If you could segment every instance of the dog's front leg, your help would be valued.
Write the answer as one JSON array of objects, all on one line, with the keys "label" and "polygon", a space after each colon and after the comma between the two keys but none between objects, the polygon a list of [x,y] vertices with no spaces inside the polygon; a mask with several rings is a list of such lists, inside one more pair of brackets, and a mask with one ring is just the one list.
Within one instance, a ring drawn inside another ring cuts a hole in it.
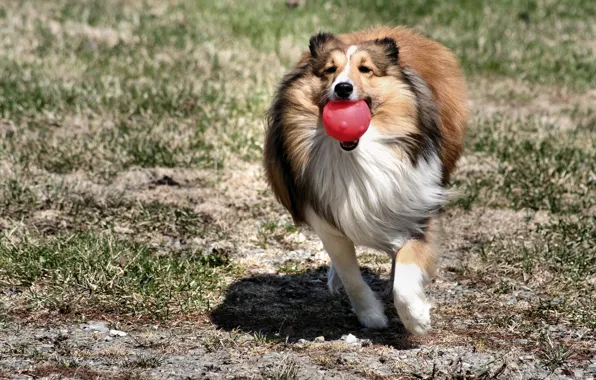
[{"label": "dog's front leg", "polygon": [[331,258],[333,269],[341,281],[359,320],[365,327],[372,328],[381,328],[387,326],[387,318],[385,317],[383,304],[377,298],[374,293],[365,282],[361,274],[357,261],[354,244],[344,235],[330,226],[313,212],[309,212],[308,222],[321,239],[325,249]]}]

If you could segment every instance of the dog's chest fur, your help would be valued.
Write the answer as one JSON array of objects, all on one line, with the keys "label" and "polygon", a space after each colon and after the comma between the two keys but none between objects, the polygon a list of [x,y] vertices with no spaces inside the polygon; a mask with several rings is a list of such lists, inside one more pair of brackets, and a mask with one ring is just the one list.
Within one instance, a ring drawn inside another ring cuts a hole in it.
[{"label": "dog's chest fur", "polygon": [[398,157],[396,150],[382,140],[387,139],[371,125],[368,131],[361,139],[357,148],[350,152],[343,151],[337,141],[327,136],[322,128],[318,128],[313,134],[310,161],[304,174],[309,180],[315,209],[327,215],[321,215],[340,230],[356,244],[370,247],[391,253],[400,247],[406,240],[422,232],[423,225],[427,218],[435,214],[446,201],[446,192],[441,184],[442,170],[440,161],[436,153],[426,154],[427,158],[419,157],[415,166],[405,154],[403,158]]}]

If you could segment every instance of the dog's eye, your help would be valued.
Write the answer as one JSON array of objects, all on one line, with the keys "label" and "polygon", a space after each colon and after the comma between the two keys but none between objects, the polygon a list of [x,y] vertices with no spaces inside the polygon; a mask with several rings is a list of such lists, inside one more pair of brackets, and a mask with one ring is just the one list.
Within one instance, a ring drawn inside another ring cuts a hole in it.
[{"label": "dog's eye", "polygon": [[336,72],[337,68],[333,66],[331,67],[330,67],[326,69],[325,69],[324,73],[327,74],[332,74]]},{"label": "dog's eye", "polygon": [[364,66],[360,66],[359,69],[360,72],[363,73],[368,73],[372,71],[369,67]]}]

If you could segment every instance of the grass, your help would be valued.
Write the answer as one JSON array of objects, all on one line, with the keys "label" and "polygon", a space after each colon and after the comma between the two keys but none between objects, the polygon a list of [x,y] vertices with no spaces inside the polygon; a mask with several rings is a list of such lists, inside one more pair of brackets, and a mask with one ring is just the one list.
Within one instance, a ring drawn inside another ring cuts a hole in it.
[{"label": "grass", "polygon": [[[513,0],[491,3],[465,0],[453,2],[431,1],[392,2],[355,0],[349,2],[316,0],[306,2],[305,6],[295,11],[287,10],[282,2],[271,2],[239,4],[235,2],[206,2],[207,11],[218,20],[229,25],[234,34],[247,37],[255,47],[268,51],[276,50],[281,55],[284,47],[280,41],[295,39],[304,46],[307,36],[318,30],[344,32],[378,23],[397,25],[403,24],[414,26],[453,49],[458,55],[469,74],[515,77],[531,83],[550,84],[558,83],[585,89],[595,79],[596,63],[591,52],[583,46],[595,33],[594,26],[585,23],[596,15],[596,7],[577,0],[569,0],[565,2]],[[230,13],[226,11],[232,5],[239,11]],[[575,38],[582,35],[580,42]]]},{"label": "grass", "polygon": [[468,209],[475,205],[510,208],[516,210],[526,209],[537,210],[544,210],[555,213],[578,213],[596,205],[594,166],[596,159],[595,136],[589,129],[580,127],[570,131],[561,131],[556,124],[541,122],[535,119],[517,120],[498,114],[489,118],[477,120],[475,127],[470,131],[467,141],[467,148],[469,152],[485,155],[494,163],[492,170],[475,171],[466,176],[456,179],[455,183],[466,196],[458,199],[458,205]]},{"label": "grass", "polygon": [[288,356],[282,358],[278,364],[267,373],[265,375],[267,379],[274,380],[294,380],[298,378],[299,369],[298,365],[295,360]]},{"label": "grass", "polygon": [[179,313],[186,313],[205,308],[209,301],[209,293],[219,289],[222,284],[220,277],[228,262],[214,256],[206,256],[196,252],[181,252],[176,255],[160,256],[156,249],[144,245],[131,243],[117,238],[88,233],[79,233],[71,235],[60,235],[38,241],[22,240],[16,243],[2,242],[0,246],[1,279],[4,285],[16,293],[24,293],[29,310],[43,309],[65,313],[90,313],[96,308],[106,313],[136,316],[148,316],[163,320]]},{"label": "grass", "polygon": [[[288,8],[283,1],[182,0],[178,1],[24,0],[0,4],[0,326],[41,311],[66,318],[73,315],[105,315],[174,321],[215,309],[211,319],[221,329],[261,331],[267,347],[288,346],[283,339],[291,335],[339,337],[357,324],[345,299],[326,295],[324,263],[312,255],[312,261],[267,259],[293,251],[319,252],[318,238],[300,233],[270,194],[260,172],[263,135],[263,116],[280,77],[298,60],[311,35],[320,30],[344,32],[378,23],[409,25],[455,50],[468,79],[473,113],[467,135],[465,156],[452,184],[460,194],[446,210],[445,252],[462,256],[462,263],[441,272],[443,282],[475,291],[448,293],[445,303],[433,310],[443,340],[434,343],[447,345],[466,336],[471,345],[526,339],[550,371],[565,366],[574,356],[564,338],[540,333],[550,326],[577,332],[596,328],[596,254],[593,243],[596,239],[596,112],[591,84],[595,82],[596,4],[577,0],[453,1],[347,1],[307,0],[303,6]],[[288,357],[261,374],[273,378],[295,378],[301,365]],[[386,275],[389,264],[385,256],[363,251],[360,263]],[[375,344],[406,347],[399,327],[380,337],[370,335]],[[122,364],[141,369],[162,366],[158,355]],[[215,334],[209,352],[237,346]],[[381,290],[384,280],[366,270],[367,279]],[[70,374],[77,363],[65,361],[60,370]],[[250,252],[256,252],[264,260],[252,262]],[[580,347],[590,337],[572,341]],[[457,331],[459,322],[472,323]]]},{"label": "grass", "polygon": [[[541,294],[528,312],[528,318],[524,321],[530,324],[545,322],[556,323],[563,319],[568,323],[592,329],[596,328],[595,287],[590,281],[596,273],[596,251],[592,243],[596,237],[596,220],[592,218],[587,220],[574,220],[570,218],[563,218],[543,224],[536,225],[534,230],[520,231],[519,236],[493,236],[487,241],[479,243],[472,249],[481,256],[485,266],[475,276],[502,284],[494,293],[502,295],[513,294],[521,285],[539,289]],[[511,284],[519,284],[512,287]]]},{"label": "grass", "polygon": [[[79,186],[75,183],[58,182],[53,184],[49,181],[42,185],[30,183],[22,178],[28,174],[20,174],[0,182],[0,202],[4,207],[4,217],[24,221],[32,229],[46,232],[75,231],[79,232],[91,229],[98,231],[121,229],[135,235],[147,237],[156,234],[188,240],[197,236],[206,237],[211,236],[224,238],[226,234],[214,221],[210,215],[195,211],[189,207],[153,201],[141,201],[126,198],[124,193],[116,192],[98,195],[83,186]],[[49,214],[50,218],[39,218],[40,215]]]}]

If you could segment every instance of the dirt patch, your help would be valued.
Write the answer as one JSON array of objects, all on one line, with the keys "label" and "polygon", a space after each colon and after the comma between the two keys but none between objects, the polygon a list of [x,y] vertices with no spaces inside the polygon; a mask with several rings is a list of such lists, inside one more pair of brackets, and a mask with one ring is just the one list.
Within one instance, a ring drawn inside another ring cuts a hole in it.
[{"label": "dirt patch", "polygon": [[[1,333],[2,340],[0,365],[5,371],[14,375],[57,376],[70,376],[84,379],[94,376],[117,379],[132,378],[176,378],[181,374],[190,379],[267,378],[293,372],[298,379],[345,379],[432,376],[442,377],[455,376],[500,376],[504,378],[522,376],[546,377],[548,372],[540,368],[539,359],[533,355],[523,355],[514,350],[499,354],[486,350],[474,353],[466,346],[445,348],[418,346],[395,348],[371,344],[366,332],[357,333],[357,338],[332,339],[305,340],[273,344],[257,334],[248,334],[238,331],[222,332],[207,328],[198,330],[190,326],[169,328],[136,326],[122,337],[101,331],[84,328],[84,324],[74,325],[57,324],[48,329],[33,329],[27,326],[21,326],[22,337],[18,339]],[[114,373],[115,366],[121,369]]]},{"label": "dirt patch", "polygon": [[571,93],[564,87],[529,86],[524,82],[511,79],[495,80],[480,79],[470,84],[469,102],[472,112],[485,118],[498,114],[514,119],[524,120],[533,118],[539,120],[544,126],[555,126],[559,129],[569,131],[584,128],[593,128],[596,118],[594,105],[596,101],[596,91],[591,90],[581,94]]}]

